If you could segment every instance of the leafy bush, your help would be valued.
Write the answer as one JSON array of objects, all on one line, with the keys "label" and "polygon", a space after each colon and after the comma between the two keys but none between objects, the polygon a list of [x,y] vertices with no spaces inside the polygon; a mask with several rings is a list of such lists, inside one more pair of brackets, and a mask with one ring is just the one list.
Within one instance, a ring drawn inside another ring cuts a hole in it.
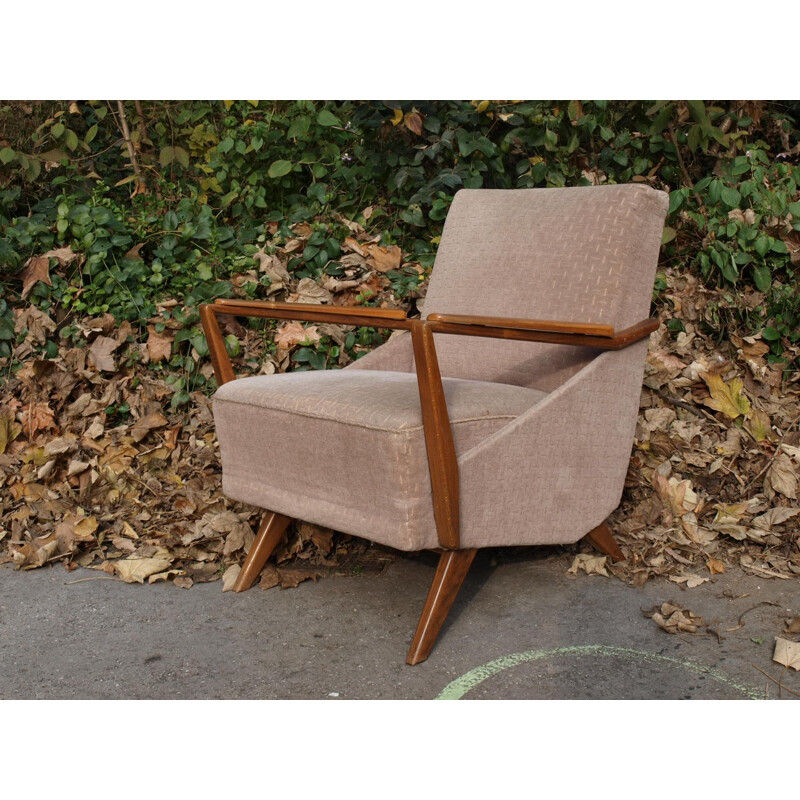
[{"label": "leafy bush", "polygon": [[[171,297],[190,307],[186,335],[197,338],[197,320],[190,308],[213,297],[233,295],[235,278],[255,265],[254,256],[291,239],[293,224],[309,223],[313,231],[287,265],[292,277],[320,280],[341,275],[342,246],[352,220],[371,229],[384,245],[399,245],[411,260],[429,269],[452,195],[461,187],[516,188],[642,182],[671,192],[662,269],[692,271],[709,286],[725,289],[729,301],[709,323],[723,334],[730,325],[743,325],[748,333],[761,332],[776,360],[800,337],[797,265],[800,261],[800,215],[797,108],[773,103],[547,101],[283,102],[262,101],[110,104],[92,101],[75,104],[9,104],[0,109],[0,271],[4,289],[0,313],[0,357],[8,356],[13,333],[10,308],[20,297],[19,273],[30,257],[65,247],[81,257],[33,289],[29,300],[58,318],[112,314],[142,334],[159,301]],[[402,300],[418,289],[421,273],[402,267],[387,272],[395,297]],[[294,362],[316,367],[327,363],[331,342],[299,350]],[[251,296],[263,290],[252,281],[237,290]]]}]

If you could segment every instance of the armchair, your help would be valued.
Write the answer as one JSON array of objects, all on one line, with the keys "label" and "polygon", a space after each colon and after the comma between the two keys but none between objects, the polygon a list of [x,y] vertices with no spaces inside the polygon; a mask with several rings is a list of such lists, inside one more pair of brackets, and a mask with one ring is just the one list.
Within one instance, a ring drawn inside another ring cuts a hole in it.
[{"label": "armchair", "polygon": [[[523,190],[461,190],[455,197],[445,225],[425,304],[425,319],[406,319],[402,311],[232,300],[201,306],[201,315],[219,387],[213,399],[226,495],[267,510],[234,589],[241,592],[251,586],[294,516],[403,550],[436,549],[441,556],[406,662],[414,665],[427,658],[479,547],[574,543],[584,536],[615,560],[623,557],[604,520],[620,501],[632,443],[648,337],[658,323],[647,318],[668,195],[639,184],[613,186]],[[342,370],[280,374],[235,380],[216,319],[224,314],[384,327],[405,332]]]}]

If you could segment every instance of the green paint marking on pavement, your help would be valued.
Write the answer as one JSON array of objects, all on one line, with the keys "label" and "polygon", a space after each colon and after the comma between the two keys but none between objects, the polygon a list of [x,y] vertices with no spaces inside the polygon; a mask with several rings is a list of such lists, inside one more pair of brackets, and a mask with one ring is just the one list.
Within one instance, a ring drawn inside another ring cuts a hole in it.
[{"label": "green paint marking on pavement", "polygon": [[663,662],[679,666],[698,675],[706,676],[735,689],[750,699],[763,699],[763,691],[753,687],[737,683],[716,668],[653,653],[628,648],[600,645],[583,645],[528,651],[504,656],[475,668],[448,684],[436,699],[441,700],[459,700],[470,691],[489,678],[505,670],[523,663],[540,660],[548,657],[590,655],[618,658],[652,664]]}]

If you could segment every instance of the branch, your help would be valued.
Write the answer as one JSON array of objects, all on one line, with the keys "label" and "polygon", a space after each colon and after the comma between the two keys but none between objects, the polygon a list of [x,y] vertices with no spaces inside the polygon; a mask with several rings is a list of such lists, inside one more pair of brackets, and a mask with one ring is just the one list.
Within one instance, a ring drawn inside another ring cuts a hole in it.
[{"label": "branch", "polygon": [[130,135],[130,131],[122,100],[118,100],[117,105],[123,137],[127,147],[132,168],[137,179],[137,188],[135,193],[147,193],[146,185],[138,161],[133,143]]}]

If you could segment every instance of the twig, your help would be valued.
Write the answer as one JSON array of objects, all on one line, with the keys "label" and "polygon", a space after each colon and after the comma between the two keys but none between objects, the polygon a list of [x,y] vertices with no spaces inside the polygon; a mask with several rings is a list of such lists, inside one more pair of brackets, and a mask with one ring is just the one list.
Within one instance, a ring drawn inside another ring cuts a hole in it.
[{"label": "twig", "polygon": [[718,427],[724,430],[728,430],[727,426],[720,422],[711,414],[703,409],[698,409],[665,393],[658,389],[654,390],[657,395],[671,404],[685,409],[696,415],[707,419]]},{"label": "twig", "polygon": [[794,691],[783,685],[781,682],[770,675],[767,672],[752,664],[750,665],[756,669],[760,672],[766,677],[778,685],[779,690],[784,689],[790,693],[796,696],[800,697],[800,693]]},{"label": "twig", "polygon": [[117,100],[117,104],[120,124],[129,155],[130,162],[137,179],[137,192],[142,193],[146,191],[146,187],[131,138],[127,119],[122,101]]},{"label": "twig", "polygon": [[733,628],[727,629],[728,632],[732,632],[741,629],[744,625],[743,618],[746,614],[755,609],[762,606],[766,605],[779,606],[780,604],[776,602],[772,601],[763,601],[746,610],[739,615],[738,621],[738,625]]},{"label": "twig", "polygon": [[655,393],[660,397],[668,402],[672,405],[682,408],[700,417],[704,416],[699,410],[687,403],[667,394],[659,389],[654,389]]},{"label": "twig", "polygon": [[76,584],[81,582],[97,580],[113,580],[117,582],[118,578],[109,576],[95,576],[97,577],[92,577],[74,580],[75,581],[66,582],[65,585],[69,585]]},{"label": "twig", "polygon": [[[685,181],[689,188],[694,189],[694,184],[689,174],[682,156],[673,125],[670,121],[668,126],[673,145],[674,145],[679,165]],[[706,208],[701,198],[698,195],[696,198],[701,211],[704,217],[708,217]]]}]

